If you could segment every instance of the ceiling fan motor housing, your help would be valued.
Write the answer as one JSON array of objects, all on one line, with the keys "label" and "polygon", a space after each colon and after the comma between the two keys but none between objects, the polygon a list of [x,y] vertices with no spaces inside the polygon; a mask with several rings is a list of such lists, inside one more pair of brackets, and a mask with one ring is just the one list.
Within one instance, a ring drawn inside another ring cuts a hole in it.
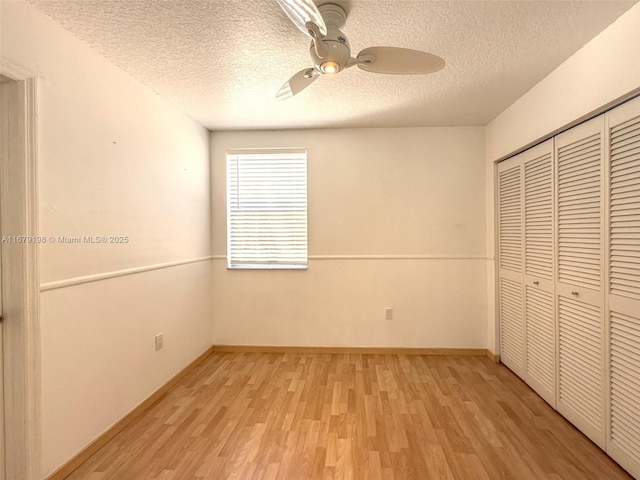
[{"label": "ceiling fan motor housing", "polygon": [[[347,37],[336,27],[331,25],[327,25],[327,35],[321,40],[327,48],[327,53],[323,58],[319,57],[312,42],[309,50],[311,57],[316,68],[323,73],[335,73],[343,69],[350,56],[350,46]],[[329,64],[337,65],[338,69],[334,72],[325,72],[323,65],[331,65]]]},{"label": "ceiling fan motor housing", "polygon": [[318,7],[318,8],[326,24],[327,30],[327,34],[323,37],[322,41],[327,48],[327,54],[321,58],[317,53],[312,42],[310,49],[310,53],[316,69],[323,73],[337,73],[344,68],[351,55],[350,46],[348,39],[340,29],[344,26],[347,16],[345,10],[338,5],[332,4],[325,4]]}]

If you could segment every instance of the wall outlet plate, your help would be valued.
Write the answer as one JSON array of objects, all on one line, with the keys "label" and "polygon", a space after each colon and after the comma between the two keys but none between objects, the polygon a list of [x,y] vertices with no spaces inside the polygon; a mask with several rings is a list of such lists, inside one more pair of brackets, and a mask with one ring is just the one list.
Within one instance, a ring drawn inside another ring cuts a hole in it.
[{"label": "wall outlet plate", "polygon": [[162,333],[160,333],[155,336],[155,350],[157,351],[163,348],[163,340],[164,334]]},{"label": "wall outlet plate", "polygon": [[393,308],[385,308],[385,319],[388,320],[393,320]]}]

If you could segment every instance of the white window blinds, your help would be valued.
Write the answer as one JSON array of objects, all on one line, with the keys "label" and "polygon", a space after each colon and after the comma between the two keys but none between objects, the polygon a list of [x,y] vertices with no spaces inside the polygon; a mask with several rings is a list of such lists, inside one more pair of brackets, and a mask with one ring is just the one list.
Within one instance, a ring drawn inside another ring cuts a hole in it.
[{"label": "white window blinds", "polygon": [[227,155],[227,250],[228,268],[263,268],[267,269],[286,268],[296,269],[307,268],[308,258],[307,235],[307,159],[306,150],[300,149],[229,151]]}]

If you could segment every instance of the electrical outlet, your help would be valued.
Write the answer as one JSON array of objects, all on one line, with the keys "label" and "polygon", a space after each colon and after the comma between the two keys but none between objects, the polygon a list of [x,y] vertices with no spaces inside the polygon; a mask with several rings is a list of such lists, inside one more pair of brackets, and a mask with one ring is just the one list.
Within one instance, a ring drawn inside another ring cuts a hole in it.
[{"label": "electrical outlet", "polygon": [[393,309],[391,308],[385,308],[385,319],[388,320],[393,320]]},{"label": "electrical outlet", "polygon": [[160,333],[155,336],[155,350],[157,351],[163,348],[163,338],[164,334],[162,333]]}]

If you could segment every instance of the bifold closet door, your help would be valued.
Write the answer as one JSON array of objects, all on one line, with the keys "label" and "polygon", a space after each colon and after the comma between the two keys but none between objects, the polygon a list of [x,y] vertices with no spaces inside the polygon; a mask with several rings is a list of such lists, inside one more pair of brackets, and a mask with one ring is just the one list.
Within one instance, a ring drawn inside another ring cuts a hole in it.
[{"label": "bifold closet door", "polygon": [[613,110],[607,115],[609,140],[609,162],[608,169],[609,187],[607,200],[609,212],[608,245],[609,258],[608,267],[608,319],[609,365],[610,375],[608,387],[610,416],[607,444],[607,452],[636,477],[640,479],[640,97]]},{"label": "bifold closet door", "polygon": [[603,196],[604,174],[603,160],[604,154],[604,115],[576,127],[556,137],[557,187],[557,278],[556,284],[558,333],[558,411],[601,447],[605,447],[606,427],[604,292],[604,219]]},{"label": "bifold closet door", "polygon": [[526,375],[526,359],[523,278],[523,175],[522,162],[516,157],[502,162],[498,166],[498,232],[499,282],[500,342],[500,357],[502,362],[524,380]]},{"label": "bifold closet door", "polygon": [[549,140],[519,155],[523,163],[524,231],[524,314],[526,334],[526,372],[525,381],[542,397],[555,408],[556,376],[556,337],[554,281],[554,187],[553,140]]},{"label": "bifold closet door", "polygon": [[501,350],[501,361],[523,379],[550,404],[555,406],[555,343],[553,235],[554,224],[553,151],[553,141],[549,140],[498,165],[499,282]]}]

